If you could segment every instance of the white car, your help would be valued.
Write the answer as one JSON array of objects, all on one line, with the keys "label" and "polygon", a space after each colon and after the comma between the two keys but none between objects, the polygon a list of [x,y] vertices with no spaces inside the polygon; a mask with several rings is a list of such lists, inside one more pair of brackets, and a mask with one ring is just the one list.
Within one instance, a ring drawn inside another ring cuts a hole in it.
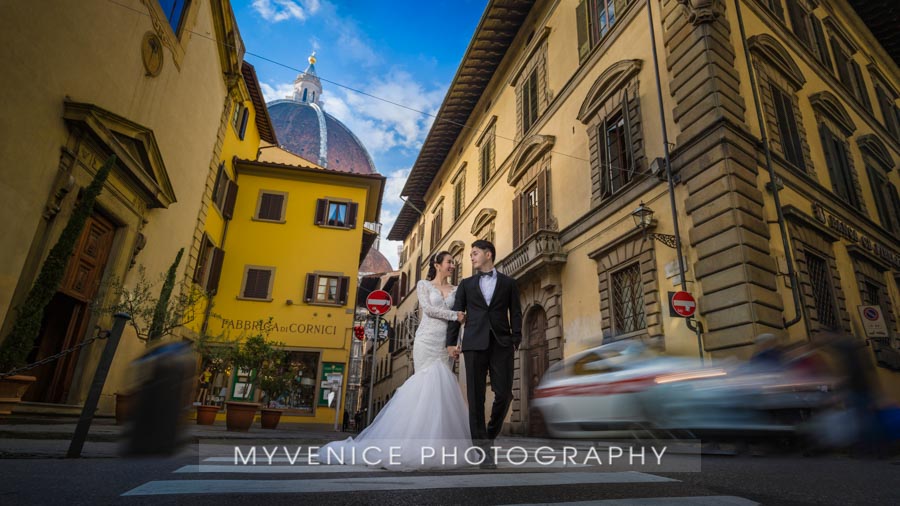
[{"label": "white car", "polygon": [[699,360],[660,356],[652,352],[639,342],[626,340],[608,344],[580,352],[554,365],[547,371],[535,392],[532,406],[540,412],[549,434],[554,437],[585,438],[600,436],[630,435],[636,431],[653,427],[652,411],[646,405],[649,391],[658,385],[657,379],[674,374],[696,372],[700,367]]}]

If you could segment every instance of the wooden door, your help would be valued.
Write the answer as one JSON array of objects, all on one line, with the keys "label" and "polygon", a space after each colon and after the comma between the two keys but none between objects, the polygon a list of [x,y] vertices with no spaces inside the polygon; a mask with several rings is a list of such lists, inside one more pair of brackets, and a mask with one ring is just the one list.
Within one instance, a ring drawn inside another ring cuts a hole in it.
[{"label": "wooden door", "polygon": [[530,409],[535,390],[548,367],[548,347],[546,337],[547,319],[543,308],[537,307],[529,311],[527,323],[527,340],[528,346],[526,353],[527,406],[525,411],[528,415],[528,435],[543,435],[545,431],[543,420],[537,411]]}]

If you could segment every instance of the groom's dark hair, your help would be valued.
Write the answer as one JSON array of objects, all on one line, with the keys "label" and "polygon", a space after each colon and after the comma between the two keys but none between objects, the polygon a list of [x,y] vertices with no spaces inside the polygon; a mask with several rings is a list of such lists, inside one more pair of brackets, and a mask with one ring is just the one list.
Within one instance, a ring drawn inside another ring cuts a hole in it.
[{"label": "groom's dark hair", "polygon": [[496,261],[496,253],[494,245],[489,241],[480,239],[473,242],[471,246],[491,253],[491,261]]}]

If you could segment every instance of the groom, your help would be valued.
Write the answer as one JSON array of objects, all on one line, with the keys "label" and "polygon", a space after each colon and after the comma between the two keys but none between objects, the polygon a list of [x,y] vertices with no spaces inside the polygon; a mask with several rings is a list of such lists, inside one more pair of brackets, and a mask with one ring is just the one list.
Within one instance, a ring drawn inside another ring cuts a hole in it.
[{"label": "groom", "polygon": [[[514,355],[522,340],[519,292],[515,281],[494,269],[495,249],[491,241],[477,240],[472,245],[470,256],[475,274],[460,283],[452,310],[466,312],[464,338],[461,346],[465,362],[470,431],[474,444],[483,448],[489,457],[481,467],[494,468],[492,453],[489,449],[500,430],[512,399]],[[450,355],[456,359],[460,353],[457,348],[460,326],[459,322],[449,322],[446,343]],[[494,397],[490,420],[486,428],[484,408],[487,376],[489,372],[491,380],[491,387]]]}]

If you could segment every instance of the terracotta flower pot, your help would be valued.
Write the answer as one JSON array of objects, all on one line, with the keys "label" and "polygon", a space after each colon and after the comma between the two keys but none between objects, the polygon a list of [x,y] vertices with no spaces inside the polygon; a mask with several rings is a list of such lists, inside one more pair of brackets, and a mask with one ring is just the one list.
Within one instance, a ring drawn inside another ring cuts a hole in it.
[{"label": "terracotta flower pot", "polygon": [[197,408],[197,425],[214,425],[215,419],[220,409],[219,406],[211,405],[199,405]]},{"label": "terracotta flower pot", "polygon": [[260,418],[262,428],[267,429],[276,429],[284,410],[282,409],[261,408],[261,413],[261,420]]},{"label": "terracotta flower pot", "polygon": [[252,424],[256,413],[260,407],[260,403],[234,402],[226,402],[226,426],[228,431],[240,431],[244,432],[248,431]]},{"label": "terracotta flower pot", "polygon": [[15,375],[0,380],[0,415],[6,415],[11,414],[13,407],[21,401],[22,397],[31,385],[37,378],[33,376]]}]

